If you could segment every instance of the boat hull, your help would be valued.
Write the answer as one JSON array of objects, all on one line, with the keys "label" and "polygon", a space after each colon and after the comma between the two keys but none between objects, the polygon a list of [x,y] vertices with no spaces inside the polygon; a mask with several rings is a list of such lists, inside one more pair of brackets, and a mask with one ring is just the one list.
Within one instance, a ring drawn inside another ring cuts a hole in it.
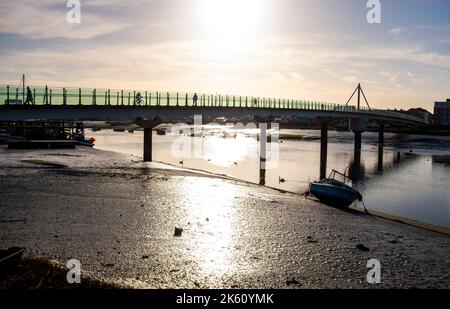
[{"label": "boat hull", "polygon": [[310,193],[318,199],[323,203],[335,207],[349,207],[352,203],[358,199],[361,199],[361,195],[357,191],[352,189],[349,187],[338,187],[327,184],[319,183],[311,183],[310,186]]}]

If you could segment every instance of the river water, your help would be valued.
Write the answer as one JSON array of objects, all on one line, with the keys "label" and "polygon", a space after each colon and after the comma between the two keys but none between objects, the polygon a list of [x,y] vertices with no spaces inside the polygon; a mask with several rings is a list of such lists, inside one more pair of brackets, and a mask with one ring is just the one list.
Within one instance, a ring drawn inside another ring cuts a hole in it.
[{"label": "river water", "polygon": [[[357,175],[363,187],[364,202],[367,209],[407,218],[443,227],[450,228],[450,137],[443,137],[385,134],[385,146],[381,151],[377,143],[378,133],[364,133],[360,164],[354,163],[353,134],[349,132],[337,132],[329,131],[327,173],[334,169],[343,172],[347,169],[353,176]],[[220,126],[204,126],[202,132],[194,137],[185,131],[158,135],[153,132],[153,160],[184,167],[198,169],[229,176],[255,183],[260,181],[259,143],[257,139],[257,130],[247,129],[237,130]],[[281,141],[268,146],[268,167],[265,177],[265,185],[301,194],[308,190],[308,184],[312,181],[318,180],[320,168],[320,132],[312,130],[284,130],[280,131]],[[88,132],[88,137],[96,137],[96,148],[129,154],[142,158],[143,140],[143,131],[137,131],[133,133],[106,130],[97,132]],[[359,202],[355,207],[363,207]]]}]

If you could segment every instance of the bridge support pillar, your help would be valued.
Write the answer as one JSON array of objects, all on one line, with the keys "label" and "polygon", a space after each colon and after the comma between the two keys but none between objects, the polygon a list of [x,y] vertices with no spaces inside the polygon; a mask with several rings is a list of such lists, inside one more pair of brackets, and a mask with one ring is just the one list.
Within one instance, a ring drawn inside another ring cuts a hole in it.
[{"label": "bridge support pillar", "polygon": [[152,162],[152,128],[144,128],[144,147],[143,152],[144,162]]},{"label": "bridge support pillar", "polygon": [[379,143],[380,145],[384,145],[384,125],[385,124],[381,123],[379,125]]},{"label": "bridge support pillar", "polygon": [[266,172],[267,150],[267,143],[272,141],[271,140],[271,136],[267,134],[267,130],[271,128],[270,124],[265,123],[261,123],[259,124],[260,130],[260,134],[259,138],[260,144],[260,163],[259,184],[261,185],[265,185],[266,183]]},{"label": "bridge support pillar", "polygon": [[362,131],[358,131],[354,132],[355,136],[354,141],[354,158],[355,162],[360,162],[361,160],[362,142]]},{"label": "bridge support pillar", "polygon": [[146,120],[139,118],[135,120],[135,123],[141,127],[144,128],[144,133],[143,154],[143,158],[144,162],[152,162],[152,129],[154,124],[152,120]]},{"label": "bridge support pillar", "polygon": [[350,118],[350,127],[354,135],[354,152],[353,161],[350,167],[350,176],[355,184],[358,181],[363,177],[363,172],[361,164],[362,140],[362,134],[367,128],[367,119],[357,118]]},{"label": "bridge support pillar", "polygon": [[378,171],[383,171],[384,157],[383,159],[384,153],[384,125],[385,124],[381,123],[379,125],[379,129],[378,148]]},{"label": "bridge support pillar", "polygon": [[398,164],[399,163],[401,162],[401,153],[399,152],[397,152],[395,157],[394,158],[394,163]]},{"label": "bridge support pillar", "polygon": [[355,134],[354,141],[354,152],[353,161],[350,167],[349,174],[350,172],[350,177],[353,181],[353,184],[356,185],[357,181],[361,180],[362,176],[361,156],[362,148],[362,131],[355,131],[354,134]]},{"label": "bridge support pillar", "polygon": [[327,157],[328,137],[328,122],[322,120],[321,125],[321,142],[320,163],[320,179],[325,179],[326,177],[327,163]]}]

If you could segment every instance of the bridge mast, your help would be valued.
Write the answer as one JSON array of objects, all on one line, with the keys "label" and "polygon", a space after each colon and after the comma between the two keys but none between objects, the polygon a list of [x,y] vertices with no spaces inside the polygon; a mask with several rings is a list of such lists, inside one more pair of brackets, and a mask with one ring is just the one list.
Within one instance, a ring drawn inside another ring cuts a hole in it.
[{"label": "bridge mast", "polygon": [[358,92],[357,101],[357,109],[359,112],[360,108],[360,103],[361,91],[361,87],[360,83],[358,83],[358,87],[357,88]]},{"label": "bridge mast", "polygon": [[356,92],[357,92],[357,111],[361,110],[360,109],[361,97],[361,93],[363,97],[370,112],[371,109],[364,92],[362,88],[360,83],[358,83],[358,85],[354,92],[353,92],[351,96],[348,100],[346,104],[347,107],[349,104]]}]

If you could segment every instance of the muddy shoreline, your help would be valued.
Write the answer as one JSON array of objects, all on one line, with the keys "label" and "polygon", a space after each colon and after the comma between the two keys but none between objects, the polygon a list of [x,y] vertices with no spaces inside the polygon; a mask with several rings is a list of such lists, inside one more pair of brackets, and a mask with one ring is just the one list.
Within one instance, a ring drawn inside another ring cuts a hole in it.
[{"label": "muddy shoreline", "polygon": [[[70,259],[80,259],[84,276],[124,286],[142,288],[424,288],[450,288],[449,266],[450,237],[355,211],[344,212],[289,193],[156,163],[142,163],[135,157],[92,149],[58,150],[9,151],[0,148],[1,161],[0,166],[0,238],[2,247],[19,246],[27,248],[26,257],[54,260],[63,265]],[[370,258],[380,260],[382,267],[382,283],[378,285],[367,284],[367,262]],[[182,237],[174,237],[174,227],[183,229]]]}]

